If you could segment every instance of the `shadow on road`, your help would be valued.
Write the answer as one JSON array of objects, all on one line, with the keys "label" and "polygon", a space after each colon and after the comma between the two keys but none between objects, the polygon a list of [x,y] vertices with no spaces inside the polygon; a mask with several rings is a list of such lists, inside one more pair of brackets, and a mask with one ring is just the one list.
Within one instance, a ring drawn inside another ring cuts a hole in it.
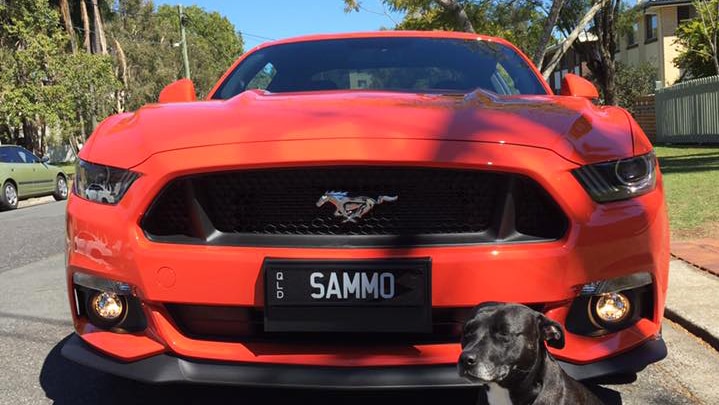
[{"label": "shadow on road", "polygon": [[[479,389],[452,389],[356,392],[352,391],[261,389],[181,384],[156,386],[143,384],[102,373],[67,360],[59,352],[69,336],[53,347],[46,357],[40,375],[40,384],[47,397],[57,405],[74,405],[95,404],[112,405],[172,403],[177,404],[190,404],[237,403],[248,404],[271,403],[284,403],[322,405],[355,404],[359,405],[404,404],[430,404],[473,405],[478,403]],[[591,389],[609,404],[622,404],[617,391],[593,385]]]}]

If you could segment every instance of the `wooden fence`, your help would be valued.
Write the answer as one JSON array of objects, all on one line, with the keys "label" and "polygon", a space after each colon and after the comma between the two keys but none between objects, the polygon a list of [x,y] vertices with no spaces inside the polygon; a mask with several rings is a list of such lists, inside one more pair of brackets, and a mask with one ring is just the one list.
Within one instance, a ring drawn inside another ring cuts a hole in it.
[{"label": "wooden fence", "polygon": [[656,116],[657,134],[656,141],[660,143],[719,143],[719,76],[705,78],[689,81],[656,91]]}]

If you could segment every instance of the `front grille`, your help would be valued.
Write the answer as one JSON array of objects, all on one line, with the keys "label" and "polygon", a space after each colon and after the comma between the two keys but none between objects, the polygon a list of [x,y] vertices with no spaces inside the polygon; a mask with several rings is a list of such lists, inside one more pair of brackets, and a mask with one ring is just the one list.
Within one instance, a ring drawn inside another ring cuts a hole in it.
[{"label": "front grille", "polygon": [[173,304],[166,304],[165,307],[182,334],[193,339],[213,341],[239,341],[244,342],[326,344],[359,345],[365,346],[369,344],[386,343],[419,344],[442,343],[456,343],[460,341],[463,325],[471,311],[472,307],[448,308],[434,308],[432,312],[433,328],[432,333],[388,333],[300,332],[264,332],[264,313],[262,308],[237,306],[216,306]]},{"label": "front grille", "polygon": [[[222,306],[175,304],[167,303],[165,307],[173,321],[183,335],[196,340],[231,342],[327,345],[337,344],[345,346],[375,346],[379,344],[435,344],[460,342],[463,326],[473,311],[473,307],[449,307],[432,309],[432,331],[428,333],[383,333],[331,332],[312,333],[308,332],[264,332],[264,313],[262,307],[237,306]],[[526,304],[534,310],[542,312],[546,309],[544,304]]]},{"label": "front grille", "polygon": [[[310,168],[270,169],[211,173],[178,178],[169,183],[158,196],[144,217],[141,224],[147,236],[153,241],[182,243],[248,246],[333,246],[343,247],[370,246],[424,245],[553,240],[560,238],[566,230],[567,220],[554,202],[537,183],[525,176],[487,171],[407,167],[314,167]],[[378,203],[365,215],[351,222],[335,215],[336,208],[329,201],[319,208],[316,203],[327,191],[347,191],[352,196],[366,196],[378,201],[380,196],[398,197],[397,201]]]}]

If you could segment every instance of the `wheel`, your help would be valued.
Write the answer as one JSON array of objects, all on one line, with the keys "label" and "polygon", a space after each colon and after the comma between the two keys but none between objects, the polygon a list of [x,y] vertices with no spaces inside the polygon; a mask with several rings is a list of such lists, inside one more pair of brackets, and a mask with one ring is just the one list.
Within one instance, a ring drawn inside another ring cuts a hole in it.
[{"label": "wheel", "polygon": [[68,196],[68,186],[67,181],[65,177],[61,175],[59,175],[56,180],[56,187],[53,196],[56,201],[66,200]]},{"label": "wheel", "polygon": [[18,200],[19,200],[16,187],[12,182],[6,181],[2,187],[2,190],[0,190],[0,209],[9,210],[16,209],[18,205]]}]

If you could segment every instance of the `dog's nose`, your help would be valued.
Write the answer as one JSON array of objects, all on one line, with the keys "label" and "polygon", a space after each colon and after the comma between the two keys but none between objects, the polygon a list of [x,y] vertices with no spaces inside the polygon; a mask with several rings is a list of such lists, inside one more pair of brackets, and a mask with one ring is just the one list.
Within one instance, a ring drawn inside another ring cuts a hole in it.
[{"label": "dog's nose", "polygon": [[474,353],[463,352],[460,357],[460,360],[464,365],[471,366],[475,365],[477,362],[477,357]]}]

